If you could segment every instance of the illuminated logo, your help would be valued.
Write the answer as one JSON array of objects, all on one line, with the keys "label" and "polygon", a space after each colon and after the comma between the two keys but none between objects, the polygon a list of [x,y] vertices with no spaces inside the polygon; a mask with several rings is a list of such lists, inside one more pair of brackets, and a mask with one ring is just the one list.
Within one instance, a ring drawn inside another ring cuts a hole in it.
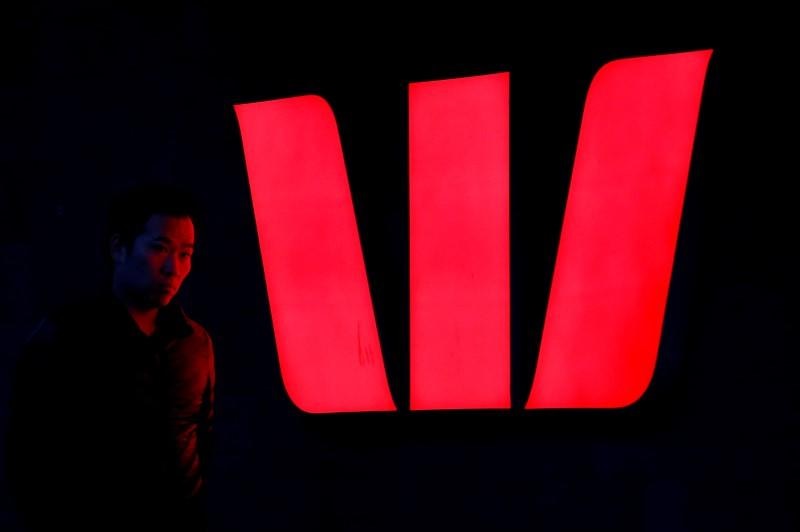
[{"label": "illuminated logo", "polygon": [[[526,408],[616,408],[634,403],[648,387],[655,367],[704,80],[711,50],[617,60],[604,65],[596,74],[587,94],[535,376]],[[409,87],[410,346],[410,409],[510,409],[509,72],[481,76],[413,83]],[[396,410],[386,376],[336,121],[328,103],[319,96],[302,96],[235,106],[241,132],[282,377],[290,398],[301,410],[317,413]]]}]

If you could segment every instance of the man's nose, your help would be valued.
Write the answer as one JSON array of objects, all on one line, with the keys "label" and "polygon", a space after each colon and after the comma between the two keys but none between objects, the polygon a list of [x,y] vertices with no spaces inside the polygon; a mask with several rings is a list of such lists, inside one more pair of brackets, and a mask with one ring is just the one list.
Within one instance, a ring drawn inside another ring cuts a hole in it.
[{"label": "man's nose", "polygon": [[176,259],[175,255],[170,253],[167,256],[162,264],[161,269],[162,273],[172,275],[176,273]]}]

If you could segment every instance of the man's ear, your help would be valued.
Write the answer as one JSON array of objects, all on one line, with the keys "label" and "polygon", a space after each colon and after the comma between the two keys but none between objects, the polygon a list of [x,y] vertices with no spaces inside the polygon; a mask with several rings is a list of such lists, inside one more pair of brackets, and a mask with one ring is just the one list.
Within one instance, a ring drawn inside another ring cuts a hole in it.
[{"label": "man's ear", "polygon": [[117,233],[113,233],[110,238],[110,251],[112,259],[115,265],[121,264],[125,262],[127,257],[127,250],[124,244],[122,243],[120,235]]}]

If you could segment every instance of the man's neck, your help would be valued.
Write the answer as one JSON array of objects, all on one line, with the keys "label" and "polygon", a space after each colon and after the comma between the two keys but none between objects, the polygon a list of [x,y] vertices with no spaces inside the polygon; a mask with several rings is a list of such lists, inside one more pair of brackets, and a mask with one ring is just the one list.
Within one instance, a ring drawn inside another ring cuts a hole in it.
[{"label": "man's neck", "polygon": [[126,296],[123,291],[116,286],[114,286],[112,291],[117,298],[125,307],[131,317],[143,334],[150,337],[155,331],[159,308],[142,308]]},{"label": "man's neck", "polygon": [[131,306],[125,305],[130,315],[141,331],[147,336],[154,334],[156,327],[156,319],[158,315],[158,309],[151,309],[141,310]]}]

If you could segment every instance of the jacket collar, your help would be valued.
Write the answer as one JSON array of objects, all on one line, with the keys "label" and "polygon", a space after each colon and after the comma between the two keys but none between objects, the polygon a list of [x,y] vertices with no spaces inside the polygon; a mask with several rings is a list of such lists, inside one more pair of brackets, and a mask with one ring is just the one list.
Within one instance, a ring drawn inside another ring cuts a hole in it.
[{"label": "jacket collar", "polygon": [[[173,299],[169,304],[159,310],[156,320],[156,329],[153,336],[172,337],[182,338],[191,335],[193,331],[188,318],[179,303]],[[112,315],[121,322],[124,323],[124,327],[133,335],[146,337],[130,315],[125,305],[112,293],[108,293],[105,298],[107,303],[111,308]]]}]

